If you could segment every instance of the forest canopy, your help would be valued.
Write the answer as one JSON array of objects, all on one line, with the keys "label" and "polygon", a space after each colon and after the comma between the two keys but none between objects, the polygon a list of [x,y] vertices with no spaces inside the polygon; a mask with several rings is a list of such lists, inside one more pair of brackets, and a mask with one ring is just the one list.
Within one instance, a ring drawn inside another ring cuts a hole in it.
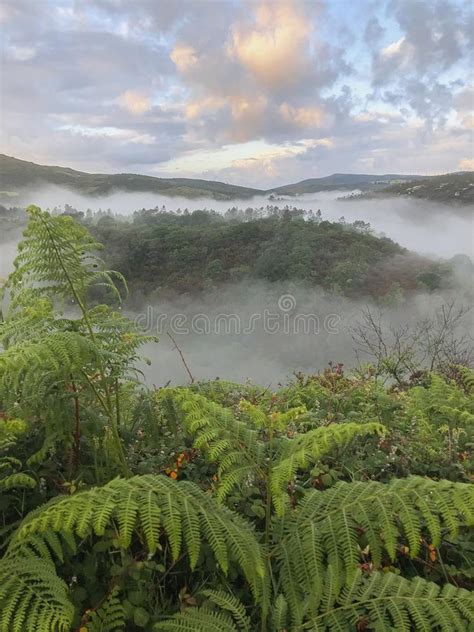
[{"label": "forest canopy", "polygon": [[[153,296],[198,292],[236,282],[252,280],[263,280],[271,283],[289,281],[323,289],[350,297],[370,297],[385,302],[401,291],[408,294],[418,291],[431,291],[451,286],[454,262],[432,260],[407,250],[388,238],[374,234],[369,224],[363,221],[347,222],[342,218],[336,222],[324,221],[320,211],[308,212],[291,206],[281,209],[276,206],[241,209],[235,206],[222,214],[212,210],[174,211],[159,208],[137,211],[128,217],[105,211],[84,213],[66,204],[64,208],[53,209],[54,214],[69,215],[88,228],[104,246],[103,256],[108,265],[123,274],[128,280],[131,298],[137,303]],[[0,220],[5,229],[4,238],[18,234],[24,218],[23,210],[0,207]],[[466,266],[473,267],[466,256]]]}]

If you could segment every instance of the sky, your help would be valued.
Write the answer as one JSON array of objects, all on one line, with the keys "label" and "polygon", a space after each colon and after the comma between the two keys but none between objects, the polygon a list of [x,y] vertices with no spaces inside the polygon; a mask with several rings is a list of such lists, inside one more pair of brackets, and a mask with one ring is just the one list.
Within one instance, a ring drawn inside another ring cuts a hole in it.
[{"label": "sky", "polygon": [[197,177],[262,188],[338,172],[431,174],[474,169],[473,136],[473,3],[467,0],[4,0],[0,4],[1,53],[0,92],[0,152],[37,163],[61,165],[92,172],[133,172],[165,177]]}]

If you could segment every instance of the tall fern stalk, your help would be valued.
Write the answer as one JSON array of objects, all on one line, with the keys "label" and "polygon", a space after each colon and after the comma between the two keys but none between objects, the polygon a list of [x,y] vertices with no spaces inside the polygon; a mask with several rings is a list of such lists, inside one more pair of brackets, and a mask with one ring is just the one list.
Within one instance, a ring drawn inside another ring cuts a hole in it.
[{"label": "tall fern stalk", "polygon": [[[89,310],[87,305],[86,288],[76,288],[75,284],[65,264],[61,249],[50,227],[51,220],[50,216],[40,212],[37,215],[48,235],[55,254],[57,263],[61,268],[65,278],[69,286],[71,294],[80,310],[89,335],[92,343],[97,346],[97,342],[93,325],[89,316]],[[118,456],[123,474],[127,476],[130,474],[127,466],[119,431],[119,420],[118,397],[115,409],[114,408],[110,391],[109,381],[106,375],[104,364],[101,354],[97,356],[101,383],[105,396],[105,407],[102,398],[98,402],[102,404],[109,419],[115,443],[116,452]],[[63,234],[63,248],[74,251],[78,246],[72,242]],[[29,212],[34,213],[33,208]]]},{"label": "tall fern stalk", "polygon": [[[80,398],[87,396],[85,409],[99,406],[108,421],[113,444],[112,452],[122,474],[126,476],[130,475],[120,434],[120,382],[129,380],[136,360],[136,349],[147,339],[137,331],[133,323],[105,305],[89,306],[90,293],[104,292],[120,302],[120,295],[116,280],[126,288],[125,282],[119,274],[107,270],[95,253],[101,246],[93,240],[87,230],[68,217],[53,217],[36,207],[30,207],[28,211],[30,218],[15,264],[15,269],[7,281],[4,291],[9,300],[6,316],[0,330],[0,340],[5,350],[0,359],[0,396],[13,407],[23,406],[26,414],[44,409],[45,397],[51,399],[51,405],[56,406],[59,399],[55,395],[58,389],[64,389],[72,383],[76,427],[71,429],[78,455]],[[58,415],[64,415],[66,411],[58,412],[46,424],[56,426],[46,430],[46,444],[50,446],[63,434],[67,434],[66,428],[57,427]],[[65,318],[60,309],[65,305],[68,310],[79,309],[80,318]]]}]

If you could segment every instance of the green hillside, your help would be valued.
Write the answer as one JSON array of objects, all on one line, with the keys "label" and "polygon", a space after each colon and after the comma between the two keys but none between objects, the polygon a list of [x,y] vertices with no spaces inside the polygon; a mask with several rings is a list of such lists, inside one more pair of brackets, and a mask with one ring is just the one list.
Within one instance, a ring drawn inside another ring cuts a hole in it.
[{"label": "green hillside", "polygon": [[361,197],[382,197],[404,195],[444,202],[472,203],[473,199],[474,178],[471,172],[454,173],[438,176],[427,176],[392,174],[376,175],[372,174],[335,174],[319,178],[306,179],[300,182],[266,190],[245,187],[201,179],[179,178],[163,178],[134,174],[92,174],[64,167],[40,165],[0,154],[0,203],[5,205],[21,203],[21,192],[38,186],[53,185],[66,188],[86,196],[103,196],[118,191],[154,193],[160,195],[192,199],[199,198],[211,198],[217,200],[249,199],[257,195],[284,195],[293,196],[317,193],[324,191],[362,191]]},{"label": "green hillside", "polygon": [[271,282],[294,282],[324,288],[329,291],[354,297],[369,296],[386,301],[397,300],[397,296],[427,288],[432,289],[449,282],[449,267],[409,252],[388,238],[379,238],[369,232],[368,225],[306,220],[296,210],[275,212],[271,216],[240,221],[228,213],[224,215],[201,211],[180,215],[165,212],[145,211],[135,213],[129,222],[107,216],[83,219],[97,240],[105,244],[104,257],[108,264],[128,278],[132,294],[146,296],[156,292],[165,294],[196,293],[211,288],[222,287],[230,283],[260,280]]},{"label": "green hillside", "polygon": [[464,204],[474,204],[474,172],[459,172],[435,176],[425,177],[422,181],[413,179],[409,182],[395,183],[378,191],[372,191],[362,195],[353,197],[368,199],[371,198],[384,198],[398,196],[410,197],[429,200],[434,202]]},{"label": "green hillside", "polygon": [[361,174],[334,174],[326,177],[307,179],[297,183],[283,186],[272,190],[275,193],[282,195],[300,195],[333,190],[351,190],[358,189],[362,191],[376,190],[389,184],[423,179],[424,176],[392,174],[379,175]]},{"label": "green hillside", "polygon": [[246,199],[263,192],[255,189],[231,185],[219,182],[196,179],[178,178],[167,179],[133,174],[91,174],[57,166],[44,166],[0,154],[0,198],[2,202],[13,201],[22,190],[41,185],[54,185],[67,188],[84,195],[93,196],[107,195],[117,190],[132,192],[146,192],[169,196],[180,196],[188,198],[210,197],[217,200]]}]

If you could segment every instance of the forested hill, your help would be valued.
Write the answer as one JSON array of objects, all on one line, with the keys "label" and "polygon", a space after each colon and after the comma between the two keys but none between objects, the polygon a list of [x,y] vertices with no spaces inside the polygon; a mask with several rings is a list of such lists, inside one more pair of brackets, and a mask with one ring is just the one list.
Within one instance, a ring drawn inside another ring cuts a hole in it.
[{"label": "forested hill", "polygon": [[[352,223],[323,221],[318,213],[307,215],[303,210],[291,207],[281,210],[277,206],[241,211],[235,207],[222,214],[213,211],[171,212],[157,209],[141,210],[128,217],[101,212],[84,214],[66,205],[66,214],[85,224],[104,246],[103,257],[111,268],[121,272],[128,280],[133,302],[154,294],[164,295],[199,292],[231,283],[252,280],[264,280],[272,283],[285,281],[308,284],[351,297],[371,296],[383,302],[396,300],[403,294],[418,290],[435,290],[449,285],[452,268],[450,262],[437,262],[406,250],[388,238],[374,235],[369,224],[359,221]],[[23,209],[9,209],[0,206],[0,243],[14,243],[19,239],[26,219]]]},{"label": "forested hill", "polygon": [[232,218],[232,211],[225,216],[203,211],[182,215],[153,211],[136,212],[131,222],[118,221],[112,217],[104,217],[90,227],[97,238],[106,245],[105,255],[109,266],[125,274],[132,289],[145,295],[155,291],[194,293],[207,288],[248,279],[262,279],[270,282],[291,281],[307,283],[351,296],[371,295],[388,299],[396,292],[439,287],[447,270],[446,264],[435,263],[407,251],[389,239],[377,237],[371,234],[369,225],[359,222],[348,224],[322,221],[317,217],[305,219],[296,211],[277,211],[271,216],[245,220]]},{"label": "forested hill", "polygon": [[377,175],[371,174],[344,174],[338,173],[323,177],[310,179],[266,190],[246,187],[202,179],[180,178],[159,178],[151,176],[134,174],[93,174],[58,166],[44,166],[0,154],[0,204],[21,203],[21,192],[49,186],[61,187],[86,196],[94,197],[105,196],[118,191],[133,193],[140,192],[172,197],[181,197],[189,199],[204,198],[219,200],[249,199],[255,196],[292,196],[309,195],[324,191],[361,191],[364,197],[389,197],[397,195],[407,195],[447,203],[456,202],[473,203],[474,179],[471,171],[440,176],[429,176],[390,174]]},{"label": "forested hill", "polygon": [[103,196],[115,191],[146,192],[169,196],[179,196],[191,199],[205,197],[218,200],[247,199],[257,195],[266,195],[272,193],[294,196],[332,190],[342,190],[351,191],[355,189],[366,191],[376,190],[395,182],[411,180],[422,177],[413,175],[407,176],[394,174],[384,175],[352,174],[336,174],[319,178],[314,178],[268,190],[251,188],[219,182],[200,179],[178,178],[159,178],[150,176],[131,174],[92,174],[57,166],[44,166],[0,154],[0,200],[5,201],[16,197],[22,190],[37,186],[53,185],[67,188],[84,195],[93,196]]},{"label": "forested hill", "polygon": [[292,184],[286,185],[273,189],[273,193],[281,195],[300,195],[316,193],[321,191],[344,190],[350,190],[371,191],[383,189],[390,185],[424,179],[424,176],[411,175],[391,174],[376,175],[372,174],[346,174],[339,173],[328,176],[308,179]]},{"label": "forested hill", "polygon": [[236,199],[247,199],[263,192],[251,188],[236,186],[220,182],[199,179],[177,178],[159,178],[150,176],[131,174],[92,174],[57,166],[44,166],[0,154],[0,196],[3,201],[15,198],[21,190],[40,186],[53,185],[66,188],[86,196],[103,196],[118,190],[130,192],[146,192],[169,196],[179,196],[191,199],[202,197],[225,200]]},{"label": "forested hill", "polygon": [[455,204],[474,205],[474,172],[459,172],[435,176],[431,176],[406,182],[400,182],[394,183],[377,191],[373,190],[359,196],[353,196],[358,199],[387,198],[401,196],[427,200],[447,204]]}]

